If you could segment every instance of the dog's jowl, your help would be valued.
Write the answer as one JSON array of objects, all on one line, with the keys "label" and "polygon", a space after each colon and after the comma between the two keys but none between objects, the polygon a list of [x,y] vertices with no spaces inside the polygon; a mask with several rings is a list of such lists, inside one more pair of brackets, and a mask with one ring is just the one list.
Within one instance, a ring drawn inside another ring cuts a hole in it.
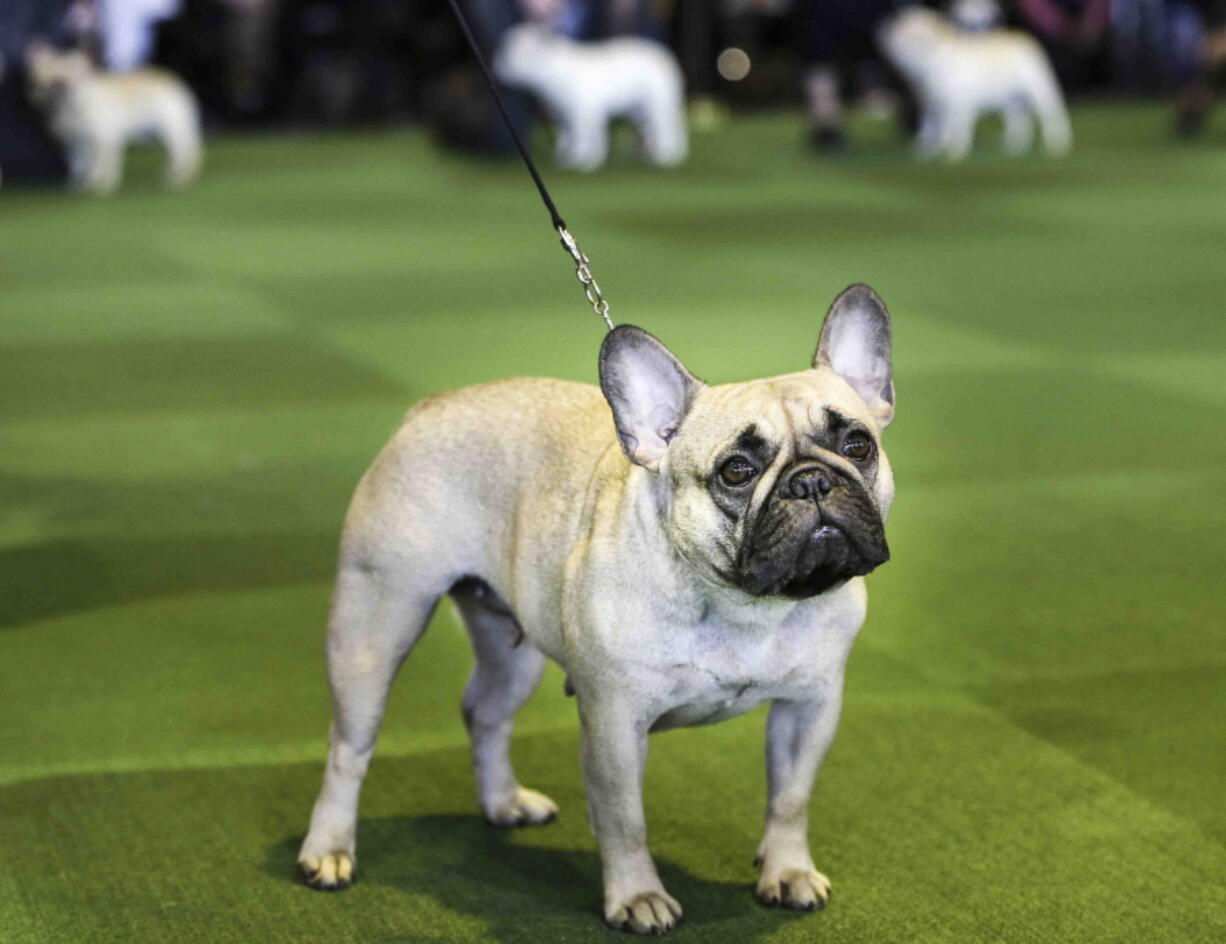
[{"label": "dog's jowl", "polygon": [[582,769],[603,867],[604,916],[609,925],[643,933],[667,931],[682,917],[682,905],[664,888],[648,850],[641,789],[649,731],[722,721],[768,700],[768,810],[758,856],[757,897],[766,904],[811,911],[826,904],[831,882],[815,868],[807,840],[810,787],[838,723],[845,661],[867,610],[864,576],[889,558],[884,525],[895,489],[881,435],[894,414],[890,316],[871,288],[855,284],[834,300],[808,370],[715,387],[698,380],[659,341],[641,329],[622,324],[607,335],[599,359],[600,387],[549,380],[508,380],[441,395],[417,405],[362,478],[346,519],[327,641],[328,669],[336,708],[324,781],[298,861],[311,886],[341,888],[353,880],[359,793],[392,680],[443,595],[451,594],[472,639],[477,664],[462,696],[481,812],[499,827],[549,823],[559,812],[549,797],[520,785],[508,758],[512,719],[538,683],[548,657],[565,669],[580,712]]}]

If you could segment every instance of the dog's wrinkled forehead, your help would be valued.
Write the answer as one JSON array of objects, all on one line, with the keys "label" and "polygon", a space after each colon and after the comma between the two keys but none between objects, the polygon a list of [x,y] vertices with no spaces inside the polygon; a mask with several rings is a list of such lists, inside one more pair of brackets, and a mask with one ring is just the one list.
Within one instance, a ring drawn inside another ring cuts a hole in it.
[{"label": "dog's wrinkled forehead", "polygon": [[825,433],[851,425],[862,426],[873,431],[876,426],[871,412],[845,381],[827,367],[745,383],[714,386],[701,390],[683,429],[678,446],[691,453],[694,459],[718,453],[732,443],[747,452],[776,454],[781,448],[791,452],[797,444],[820,441]]}]

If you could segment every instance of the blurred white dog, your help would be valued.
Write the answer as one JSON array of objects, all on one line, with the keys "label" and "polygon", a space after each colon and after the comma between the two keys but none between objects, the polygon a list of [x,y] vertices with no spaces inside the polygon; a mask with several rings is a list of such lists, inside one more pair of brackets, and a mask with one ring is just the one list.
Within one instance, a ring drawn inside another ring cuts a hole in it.
[{"label": "blurred white dog", "polygon": [[134,140],[149,139],[159,141],[167,151],[166,183],[176,189],[187,185],[197,176],[202,160],[201,128],[197,103],[189,88],[177,77],[163,70],[147,69],[110,73],[97,71],[88,56],[80,51],[61,51],[37,41],[27,49],[27,75],[30,100],[46,114],[51,131],[64,143],[74,185],[97,194],[111,194],[121,182],[125,146]]},{"label": "blurred white dog", "polygon": [[1073,137],[1063,97],[1047,57],[1035,39],[1021,31],[999,30],[971,33],[958,29],[942,14],[920,7],[908,7],[883,24],[878,39],[884,53],[911,85],[920,106],[920,127],[916,145],[921,157],[941,156],[950,161],[961,161],[971,148],[976,120],[985,112],[1000,112],[1004,120],[1004,150],[1013,155],[1029,150],[1033,136],[1032,116],[1038,117],[1046,150],[1053,155],[1062,155],[1070,149]]},{"label": "blurred white dog", "polygon": [[608,156],[608,123],[615,117],[628,117],[639,131],[645,157],[654,164],[672,166],[683,162],[688,152],[682,72],[671,52],[659,43],[636,37],[622,37],[583,44],[552,32],[542,25],[526,23],[507,30],[495,54],[494,69],[501,81],[536,95],[554,120],[557,134],[556,158],[561,165],[581,170],[600,168]]}]

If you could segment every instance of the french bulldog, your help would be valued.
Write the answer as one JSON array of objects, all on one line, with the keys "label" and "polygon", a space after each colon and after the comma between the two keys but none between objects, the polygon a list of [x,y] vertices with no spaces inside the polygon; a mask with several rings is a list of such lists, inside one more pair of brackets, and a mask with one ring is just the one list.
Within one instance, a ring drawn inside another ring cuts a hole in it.
[{"label": "french bulldog", "polygon": [[825,906],[832,885],[810,858],[807,827],[810,790],[839,718],[845,661],[866,613],[865,576],[889,558],[884,526],[895,489],[881,434],[894,415],[890,315],[870,287],[853,284],[829,308],[809,370],[712,387],[693,376],[661,342],[641,328],[621,324],[606,335],[599,356],[600,387],[545,379],[508,379],[437,396],[415,406],[359,483],[345,523],[326,648],[335,711],[323,784],[298,861],[313,888],[342,889],[354,879],[358,800],[391,683],[443,595],[451,595],[471,638],[477,661],[462,698],[481,812],[491,824],[506,827],[546,824],[558,813],[551,798],[520,785],[508,757],[513,715],[535,689],[548,657],[563,667],[581,722],[581,765],[603,869],[605,921],[637,933],[663,933],[680,921],[683,908],[664,888],[648,850],[641,789],[649,733],[730,719],[768,700],[766,826],[758,850],[757,898],[765,904],[809,911]]},{"label": "french bulldog", "polygon": [[920,108],[920,125],[914,149],[920,158],[940,157],[952,162],[964,160],[972,146],[976,121],[984,114],[998,112],[1004,120],[1003,147],[1007,154],[1022,154],[1031,147],[1033,136],[1032,115],[1038,118],[1045,150],[1054,157],[1066,154],[1072,146],[1072,132],[1063,96],[1049,60],[1037,40],[1022,31],[1005,29],[963,30],[938,11],[911,5],[884,22],[878,33],[879,46],[913,89]]},{"label": "french bulldog", "polygon": [[125,148],[133,141],[149,139],[162,143],[167,153],[165,184],[175,189],[188,186],[198,174],[203,158],[201,123],[196,98],[183,81],[163,69],[143,68],[125,72],[99,72],[85,52],[78,50],[60,50],[38,40],[27,49],[26,64],[28,91],[31,102],[45,113],[50,130],[65,146],[72,183],[79,189],[98,195],[110,195],[121,184]]}]

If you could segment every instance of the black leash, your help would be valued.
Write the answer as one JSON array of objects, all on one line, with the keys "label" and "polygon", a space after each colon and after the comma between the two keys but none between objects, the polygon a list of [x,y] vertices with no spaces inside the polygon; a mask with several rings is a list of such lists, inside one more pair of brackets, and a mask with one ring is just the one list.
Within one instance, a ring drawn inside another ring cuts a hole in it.
[{"label": "black leash", "polygon": [[511,119],[494,77],[483,55],[457,0],[448,0],[472,52],[482,71],[504,121],[521,156],[550,215],[553,227],[559,235],[562,245],[576,265],[576,275],[583,288],[586,297],[596,314],[603,318],[610,331],[614,326],[609,314],[609,307],[590,271],[588,257],[582,252],[558,211],[535,165],[520,137]]}]

